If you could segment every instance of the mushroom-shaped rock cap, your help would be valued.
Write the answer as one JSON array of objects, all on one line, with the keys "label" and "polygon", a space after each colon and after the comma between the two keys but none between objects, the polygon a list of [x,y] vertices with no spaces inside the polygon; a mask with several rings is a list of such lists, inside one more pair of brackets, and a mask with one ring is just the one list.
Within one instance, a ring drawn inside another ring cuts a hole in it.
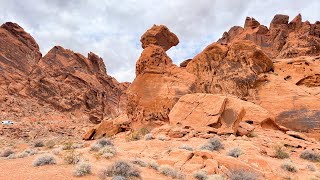
[{"label": "mushroom-shaped rock cap", "polygon": [[143,34],[140,40],[142,44],[142,48],[146,48],[147,46],[151,44],[156,45],[161,47],[166,51],[172,47],[172,46],[176,46],[179,42],[179,40],[177,36],[169,30],[166,26],[162,25],[153,25],[152,27]]}]

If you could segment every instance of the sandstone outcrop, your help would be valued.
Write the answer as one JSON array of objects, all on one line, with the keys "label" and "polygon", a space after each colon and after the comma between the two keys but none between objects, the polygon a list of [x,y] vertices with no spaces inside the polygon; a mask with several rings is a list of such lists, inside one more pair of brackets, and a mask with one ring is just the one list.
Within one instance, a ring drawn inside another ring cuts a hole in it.
[{"label": "sandstone outcrop", "polygon": [[[9,22],[4,24],[0,27],[0,91],[1,95],[4,99],[0,110],[4,112],[10,112],[15,109],[13,113],[2,113],[0,117],[2,119],[9,118],[14,121],[19,121],[24,122],[33,119],[44,122],[51,121],[50,117],[55,117],[57,113],[62,114],[57,118],[62,122],[66,121],[65,125],[75,122],[71,117],[78,116],[84,124],[93,123],[99,123],[104,119],[113,118],[125,111],[125,91],[129,85],[128,83],[120,83],[115,79],[107,74],[106,68],[102,58],[91,52],[85,57],[80,54],[59,46],[53,47],[43,58],[39,50],[39,47],[35,40],[17,24]],[[59,128],[53,129],[49,131],[60,132]],[[28,127],[23,126],[21,131],[28,129]],[[81,129],[82,125],[78,127],[77,131]]]},{"label": "sandstone outcrop", "polygon": [[244,28],[238,26],[232,27],[229,31],[224,33],[222,38],[217,41],[223,43],[230,43],[239,40],[249,40],[253,42],[262,48],[262,50],[272,58],[278,57],[281,58],[286,58],[302,56],[312,56],[320,54],[320,27],[318,23],[312,24],[307,21],[303,22],[300,13],[289,23],[289,16],[286,15],[276,14],[270,24],[269,29],[266,26],[260,25],[260,23],[253,18],[246,17]]},{"label": "sandstone outcrop", "polygon": [[172,46],[176,46],[179,42],[179,40],[177,36],[169,30],[166,26],[162,25],[153,25],[152,27],[143,34],[140,40],[142,44],[142,48],[144,49],[150,45],[156,45],[161,47],[166,51],[172,47]]},{"label": "sandstone outcrop", "polygon": [[232,43],[229,45],[223,45],[218,43],[214,43],[205,48],[202,52],[193,58],[188,64],[186,68],[188,72],[193,74],[197,77],[196,82],[196,91],[203,93],[210,93],[217,94],[215,93],[232,94],[240,97],[244,97],[249,95],[250,89],[255,88],[259,81],[259,75],[262,73],[267,72],[273,69],[273,64],[269,57],[253,43],[249,41],[238,41]]},{"label": "sandstone outcrop", "polygon": [[[150,126],[157,126],[169,121],[168,115],[173,106],[182,95],[194,92],[195,88],[194,89],[195,76],[173,64],[172,60],[166,55],[166,46],[160,43],[151,43],[146,46],[136,64],[136,77],[135,79],[127,90],[128,98],[127,113],[130,120],[131,118],[133,127]],[[170,36],[174,37],[176,36],[168,31],[166,28],[165,31],[171,35],[165,36],[157,36],[159,42],[171,42]],[[148,34],[154,31],[155,27],[159,26],[154,26],[146,32]],[[145,34],[141,39],[144,39]],[[161,27],[162,30],[165,27]]]},{"label": "sandstone outcrop", "polygon": [[[172,109],[169,115],[170,125],[181,127],[188,129],[192,129],[198,132],[226,134],[237,134],[237,132],[242,135],[246,135],[255,129],[255,127],[262,127],[262,123],[266,123],[265,120],[273,116],[267,111],[259,106],[249,102],[243,101],[235,97],[219,95],[195,93],[196,94],[189,94],[182,96]],[[275,122],[271,120],[267,122],[270,126],[274,126]]]}]

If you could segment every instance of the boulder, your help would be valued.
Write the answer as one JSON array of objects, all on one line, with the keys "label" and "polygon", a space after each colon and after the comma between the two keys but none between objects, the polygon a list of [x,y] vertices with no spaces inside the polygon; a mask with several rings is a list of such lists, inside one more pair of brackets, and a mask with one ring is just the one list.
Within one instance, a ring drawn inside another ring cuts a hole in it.
[{"label": "boulder", "polygon": [[255,28],[259,26],[260,24],[258,21],[253,18],[247,17],[246,18],[244,28]]},{"label": "boulder", "polygon": [[166,51],[172,47],[172,46],[176,46],[179,42],[179,40],[177,36],[169,30],[166,26],[162,25],[153,25],[152,27],[143,34],[140,40],[140,41],[142,44],[142,48],[144,48],[144,49],[150,45],[156,45],[161,47]]},{"label": "boulder", "polygon": [[[169,114],[169,119],[172,126],[184,127],[193,129],[199,132],[213,133],[224,134],[236,134],[240,129],[240,133],[248,133],[252,131],[255,126],[261,126],[265,119],[271,116],[266,110],[254,104],[249,102],[243,101],[235,97],[216,94],[208,94],[196,93],[194,94],[189,94],[182,96],[172,109]],[[241,129],[238,128],[241,123]]]}]

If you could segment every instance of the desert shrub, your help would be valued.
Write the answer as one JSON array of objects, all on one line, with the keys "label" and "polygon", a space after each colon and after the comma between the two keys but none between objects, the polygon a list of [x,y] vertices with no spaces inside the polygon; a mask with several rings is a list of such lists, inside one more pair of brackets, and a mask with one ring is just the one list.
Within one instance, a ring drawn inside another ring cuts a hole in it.
[{"label": "desert shrub", "polygon": [[114,146],[113,143],[108,139],[105,138],[101,139],[91,146],[90,151],[98,151],[104,147],[107,146],[112,147],[110,146]]},{"label": "desert shrub", "polygon": [[254,137],[257,137],[258,136],[254,131],[250,131],[252,132],[248,132],[250,133],[246,136],[252,138]]},{"label": "desert shrub", "polygon": [[141,133],[140,135],[139,131],[135,131],[130,134],[131,135],[126,136],[126,140],[127,142],[132,141],[137,141],[141,139]]},{"label": "desert shrub", "polygon": [[158,138],[158,140],[165,141],[169,139],[164,135],[159,135]]},{"label": "desert shrub", "polygon": [[1,154],[1,157],[7,157],[11,155],[12,154],[14,154],[14,151],[10,149],[8,149],[4,150]]},{"label": "desert shrub", "polygon": [[223,176],[218,174],[213,174],[209,176],[208,176],[207,180],[224,180]]},{"label": "desert shrub", "polygon": [[45,165],[56,164],[56,162],[55,157],[49,154],[44,154],[46,155],[43,155],[39,157],[33,161],[33,166],[41,166]]},{"label": "desert shrub", "polygon": [[242,150],[238,147],[237,147],[230,149],[227,154],[229,156],[231,156],[237,158],[242,154],[243,154]]},{"label": "desert shrub", "polygon": [[15,153],[10,154],[7,158],[8,159],[16,159],[17,157]]},{"label": "desert shrub", "polygon": [[129,180],[125,177],[121,176],[115,176],[111,179],[114,180]]},{"label": "desert shrub", "polygon": [[255,180],[259,178],[259,175],[253,172],[247,171],[248,170],[244,170],[240,169],[242,170],[235,170],[231,171],[230,180]]},{"label": "desert shrub", "polygon": [[153,169],[156,170],[158,170],[159,166],[159,164],[157,162],[153,161],[151,162],[149,162],[148,166]]},{"label": "desert shrub", "polygon": [[25,152],[24,152],[17,154],[17,156],[15,157],[19,158],[23,158],[29,156],[29,154]]},{"label": "desert shrub", "polygon": [[279,159],[284,159],[289,158],[289,154],[283,150],[283,147],[279,146],[277,146],[274,148],[275,152],[275,157]]},{"label": "desert shrub", "polygon": [[29,154],[30,156],[33,155],[37,154],[39,152],[37,150],[33,149],[26,149],[28,150],[24,150],[24,152]]},{"label": "desert shrub", "polygon": [[37,141],[35,141],[33,145],[33,147],[44,147],[44,145],[43,141],[39,140]]},{"label": "desert shrub", "polygon": [[57,148],[56,148],[52,150],[52,153],[55,155],[59,155],[61,153],[62,149],[61,147]]},{"label": "desert shrub", "polygon": [[77,149],[82,148],[85,146],[81,143],[73,143],[71,147],[73,149]]},{"label": "desert shrub", "polygon": [[307,164],[306,169],[307,169],[311,171],[316,171],[316,167],[312,164]]},{"label": "desert shrub", "polygon": [[297,172],[297,170],[295,166],[292,164],[287,162],[281,165],[282,170],[283,169],[290,172]]},{"label": "desert shrub", "polygon": [[64,159],[64,162],[68,164],[76,164],[80,162],[81,158],[80,154],[76,153],[76,152],[72,150],[66,154],[63,159]]},{"label": "desert shrub", "polygon": [[155,139],[153,138],[153,134],[149,133],[145,135],[144,138],[146,141],[149,140]]},{"label": "desert shrub", "polygon": [[195,172],[193,175],[194,178],[198,180],[206,180],[208,177],[206,172],[204,171],[197,171],[199,172]]},{"label": "desert shrub", "polygon": [[102,147],[107,146],[113,146],[113,142],[112,144],[111,140],[104,138],[101,139],[96,142],[96,143],[101,145]]},{"label": "desert shrub", "polygon": [[193,151],[193,148],[191,146],[185,145],[183,145],[179,147],[179,149],[183,149],[191,151]]},{"label": "desert shrub", "polygon": [[68,141],[69,142],[64,142],[62,148],[62,150],[71,150],[72,148],[73,143]]},{"label": "desert shrub", "polygon": [[48,140],[50,141],[47,141],[45,146],[50,149],[52,149],[56,144],[57,143],[53,140]]},{"label": "desert shrub", "polygon": [[219,138],[215,137],[210,139],[209,139],[208,143],[202,146],[201,147],[202,150],[204,150],[217,151],[224,148],[223,144],[222,143]]},{"label": "desert shrub", "polygon": [[101,171],[100,176],[99,174],[100,179],[106,179],[106,177],[108,177],[121,176],[127,178],[140,178],[140,171],[127,162],[125,161],[120,160],[118,161],[117,161],[113,164],[107,168]]},{"label": "desert shrub", "polygon": [[320,154],[314,151],[309,150],[305,150],[300,154],[300,158],[305,159],[310,161],[319,162],[320,160]]},{"label": "desert shrub", "polygon": [[150,132],[146,127],[142,127],[144,128],[140,128],[138,131],[140,135],[141,134],[143,136],[144,136]]},{"label": "desert shrub", "polygon": [[142,167],[146,167],[148,164],[145,162],[139,159],[135,159],[130,162],[133,164],[134,164],[138,165]]},{"label": "desert shrub", "polygon": [[171,178],[176,178],[178,177],[178,173],[175,169],[170,166],[166,165],[161,165],[163,166],[160,166],[158,170],[159,170],[160,173],[165,175],[166,176],[173,177]]},{"label": "desert shrub", "polygon": [[116,148],[115,150],[114,146],[106,146],[99,150],[98,154],[97,152],[97,157],[102,157],[108,159],[109,159],[115,156],[116,154]]},{"label": "desert shrub", "polygon": [[84,176],[92,173],[91,170],[91,164],[90,164],[87,162],[82,162],[80,163],[76,166],[76,167],[74,171],[74,176]]}]

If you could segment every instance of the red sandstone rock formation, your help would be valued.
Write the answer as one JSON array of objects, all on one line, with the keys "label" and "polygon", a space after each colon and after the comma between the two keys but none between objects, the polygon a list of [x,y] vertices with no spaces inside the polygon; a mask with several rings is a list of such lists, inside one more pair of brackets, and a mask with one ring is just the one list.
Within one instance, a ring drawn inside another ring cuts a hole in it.
[{"label": "red sandstone rock formation", "polygon": [[308,21],[302,22],[302,18],[300,14],[298,15],[289,23],[289,16],[279,14],[275,16],[270,24],[269,29],[265,26],[261,25],[253,18],[247,17],[245,23],[244,28],[238,26],[232,27],[229,31],[224,33],[222,38],[217,41],[223,43],[230,43],[237,40],[249,40],[260,46],[266,54],[273,58],[275,57],[286,58],[291,57],[319,55],[320,53],[320,27],[318,23],[312,24]]},{"label": "red sandstone rock formation", "polygon": [[259,74],[270,71],[273,67],[272,62],[268,56],[253,43],[249,41],[238,41],[232,43],[229,45],[222,45],[218,43],[214,43],[205,48],[204,50],[190,61],[186,67],[187,71],[193,74],[197,77],[196,82],[196,91],[204,93],[219,93],[236,95],[239,97],[244,97],[249,95],[249,90],[255,87],[259,80]]}]

